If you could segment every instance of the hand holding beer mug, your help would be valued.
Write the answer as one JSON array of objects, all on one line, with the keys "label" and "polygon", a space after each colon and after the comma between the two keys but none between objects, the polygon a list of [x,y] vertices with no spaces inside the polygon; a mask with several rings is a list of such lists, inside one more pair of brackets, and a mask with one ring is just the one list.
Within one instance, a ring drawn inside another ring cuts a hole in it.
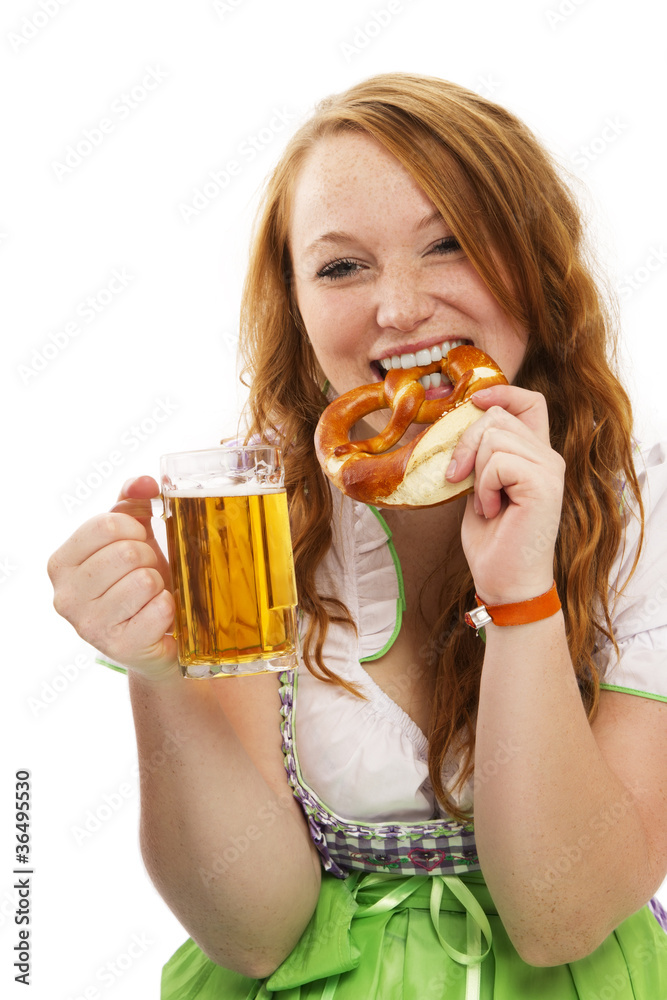
[{"label": "hand holding beer mug", "polygon": [[180,666],[185,678],[205,678],[262,673],[294,668],[297,664],[296,588],[281,450],[267,443],[164,455],[161,461],[161,486],[175,604],[175,632]]}]

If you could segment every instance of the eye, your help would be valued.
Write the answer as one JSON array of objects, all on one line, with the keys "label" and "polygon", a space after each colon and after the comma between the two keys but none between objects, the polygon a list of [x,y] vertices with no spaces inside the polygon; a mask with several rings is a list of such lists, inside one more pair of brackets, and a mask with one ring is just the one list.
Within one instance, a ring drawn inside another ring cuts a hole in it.
[{"label": "eye", "polygon": [[322,269],[317,272],[317,277],[333,280],[345,277],[356,272],[353,270],[359,266],[355,261],[348,259],[339,259],[326,264]]},{"label": "eye", "polygon": [[448,236],[439,241],[430,252],[444,255],[461,251],[461,246],[458,240],[452,236]]}]

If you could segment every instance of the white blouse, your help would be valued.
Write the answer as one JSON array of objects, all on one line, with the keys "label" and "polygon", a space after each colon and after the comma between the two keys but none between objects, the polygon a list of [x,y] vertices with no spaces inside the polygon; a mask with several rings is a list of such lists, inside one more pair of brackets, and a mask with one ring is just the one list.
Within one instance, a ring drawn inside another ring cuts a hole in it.
[{"label": "white blouse", "polygon": [[[346,497],[334,489],[334,542],[318,572],[318,592],[323,595],[338,596],[346,605],[358,626],[358,635],[349,627],[331,624],[324,647],[324,659],[331,670],[358,686],[368,700],[359,699],[339,686],[318,681],[301,663],[299,674],[295,736],[302,774],[307,784],[334,813],[347,820],[363,822],[421,822],[445,815],[436,800],[428,777],[426,737],[412,719],[375,683],[362,664],[386,653],[400,630],[404,600],[401,570],[386,523],[376,509]],[[620,654],[618,659],[611,644],[603,635],[595,656],[605,688],[667,701],[667,452],[662,444],[641,455],[637,465],[646,513],[646,539],[643,553],[629,587],[613,601],[611,613]],[[624,581],[635,557],[639,535],[636,519],[630,516],[623,545],[609,575],[614,591]],[[456,801],[465,811],[473,809],[473,779],[469,781]],[[445,779],[449,785],[459,765],[452,759],[445,766]]]},{"label": "white blouse", "polygon": [[667,702],[667,445],[663,442],[641,453],[636,464],[645,510],[645,535],[642,553],[637,568],[628,585],[622,590],[636,556],[639,539],[639,525],[631,511],[625,538],[610,572],[611,592],[620,591],[609,606],[619,651],[618,657],[609,639],[602,637],[594,658],[603,679],[601,687]]}]

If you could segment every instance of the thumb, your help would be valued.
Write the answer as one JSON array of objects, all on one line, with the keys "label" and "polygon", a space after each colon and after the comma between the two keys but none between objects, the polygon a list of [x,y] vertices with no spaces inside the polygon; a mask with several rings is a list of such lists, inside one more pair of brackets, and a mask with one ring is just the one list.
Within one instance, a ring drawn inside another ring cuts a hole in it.
[{"label": "thumb", "polygon": [[160,495],[160,489],[156,480],[148,475],[126,480],[121,489],[118,500],[112,508],[112,512],[126,513],[138,520],[146,530],[146,539],[153,549],[158,559],[158,569],[162,576],[167,589],[171,590],[171,575],[168,563],[154,534],[152,522],[153,518],[153,512],[150,500]]},{"label": "thumb", "polygon": [[152,525],[152,508],[149,501],[153,498],[158,497],[160,493],[160,489],[155,479],[149,476],[145,475],[135,478],[128,479],[123,485],[120,491],[118,500],[112,508],[112,512],[126,513],[138,520],[144,527],[150,540],[154,536]]},{"label": "thumb", "polygon": [[119,500],[123,500],[128,498],[143,499],[149,499],[158,496],[160,492],[159,486],[156,480],[150,476],[146,475],[128,479],[122,486],[119,496]]}]

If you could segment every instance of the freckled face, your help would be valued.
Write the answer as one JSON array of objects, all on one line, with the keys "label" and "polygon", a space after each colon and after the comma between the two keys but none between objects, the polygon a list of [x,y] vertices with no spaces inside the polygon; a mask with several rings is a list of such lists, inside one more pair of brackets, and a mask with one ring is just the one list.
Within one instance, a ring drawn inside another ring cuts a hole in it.
[{"label": "freckled face", "polygon": [[[356,133],[343,133],[320,140],[308,155],[295,184],[289,234],[296,298],[311,344],[324,375],[339,393],[382,379],[381,359],[402,358],[403,367],[410,367],[410,355],[459,339],[471,342],[496,360],[510,382],[514,379],[524,355],[527,333],[505,315],[431,202],[397,159],[372,137]],[[382,428],[385,418],[371,413],[368,423]]]}]

